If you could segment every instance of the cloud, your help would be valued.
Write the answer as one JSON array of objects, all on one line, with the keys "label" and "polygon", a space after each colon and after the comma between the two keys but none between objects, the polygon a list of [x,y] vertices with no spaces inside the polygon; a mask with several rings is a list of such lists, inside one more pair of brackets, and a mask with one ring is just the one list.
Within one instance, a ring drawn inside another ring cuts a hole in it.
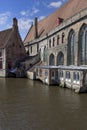
[{"label": "cloud", "polygon": [[39,10],[38,9],[34,7],[32,10],[34,15],[35,14],[39,12]]},{"label": "cloud", "polygon": [[62,1],[57,1],[59,2],[52,2],[47,6],[50,7],[58,8],[62,5]]},{"label": "cloud", "polygon": [[30,27],[33,21],[32,19],[28,19],[20,18],[19,20],[18,18],[18,23],[19,29],[23,31],[24,30],[29,30]]},{"label": "cloud", "polygon": [[20,12],[21,16],[23,16],[27,17],[32,16],[38,13],[39,11],[40,10],[34,7],[30,10],[24,10]]},{"label": "cloud", "polygon": [[27,33],[33,22],[33,20],[32,19],[24,18],[19,18],[18,21],[19,32],[20,32],[22,39],[24,39]]},{"label": "cloud", "polygon": [[36,7],[33,7],[30,12],[31,12],[30,15],[31,16],[33,16],[39,12],[39,9],[35,8]]},{"label": "cloud", "polygon": [[39,19],[39,21],[45,18],[47,16],[41,16],[37,19]]},{"label": "cloud", "polygon": [[27,11],[29,10],[25,11],[24,10],[19,13],[23,16],[29,16],[29,11]]},{"label": "cloud", "polygon": [[69,0],[62,0],[63,2],[67,2]]},{"label": "cloud", "polygon": [[10,12],[6,12],[4,13],[0,13],[0,25],[6,24],[9,19],[11,15],[11,13]]}]

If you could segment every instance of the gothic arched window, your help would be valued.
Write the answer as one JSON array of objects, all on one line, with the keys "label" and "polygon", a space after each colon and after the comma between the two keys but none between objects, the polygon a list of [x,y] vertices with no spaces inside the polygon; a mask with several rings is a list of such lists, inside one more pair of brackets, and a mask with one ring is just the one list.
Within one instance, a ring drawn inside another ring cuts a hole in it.
[{"label": "gothic arched window", "polygon": [[47,60],[47,49],[45,45],[43,55],[43,61],[46,62]]},{"label": "gothic arched window", "polygon": [[81,64],[87,64],[87,26],[84,26],[81,33]]},{"label": "gothic arched window", "polygon": [[64,65],[64,54],[61,52],[59,52],[57,56],[57,65]]},{"label": "gothic arched window", "polygon": [[68,48],[69,52],[68,50],[68,64],[70,65],[74,65],[75,61],[75,32],[72,30],[71,30],[69,35]]},{"label": "gothic arched window", "polygon": [[55,65],[55,59],[53,54],[51,54],[49,58],[49,65]]}]

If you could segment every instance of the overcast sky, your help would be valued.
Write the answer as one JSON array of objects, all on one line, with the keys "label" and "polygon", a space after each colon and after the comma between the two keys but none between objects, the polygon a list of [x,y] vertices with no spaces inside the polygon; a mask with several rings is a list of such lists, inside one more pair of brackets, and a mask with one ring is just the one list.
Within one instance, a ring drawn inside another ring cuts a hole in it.
[{"label": "overcast sky", "polygon": [[40,20],[44,18],[52,13],[62,6],[67,0],[0,0],[0,31],[7,29],[11,27],[12,27],[13,18],[16,17],[18,19],[19,31],[21,35],[22,39],[24,39],[31,25],[34,20],[35,17],[38,17],[39,21]]}]

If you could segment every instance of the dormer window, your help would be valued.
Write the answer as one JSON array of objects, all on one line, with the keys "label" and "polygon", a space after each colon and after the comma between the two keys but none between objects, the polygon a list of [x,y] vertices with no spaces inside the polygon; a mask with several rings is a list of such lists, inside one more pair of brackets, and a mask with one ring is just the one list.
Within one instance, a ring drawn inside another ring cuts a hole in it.
[{"label": "dormer window", "polygon": [[56,20],[56,26],[59,26],[63,21],[63,19],[58,17]]}]

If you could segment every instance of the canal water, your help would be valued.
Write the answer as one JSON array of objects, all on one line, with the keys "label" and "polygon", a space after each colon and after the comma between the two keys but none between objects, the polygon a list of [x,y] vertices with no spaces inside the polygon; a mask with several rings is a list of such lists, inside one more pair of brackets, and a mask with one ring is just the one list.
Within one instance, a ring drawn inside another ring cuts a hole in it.
[{"label": "canal water", "polygon": [[87,130],[87,94],[77,94],[72,90],[68,89],[60,88],[57,86],[48,86],[39,81],[34,81],[27,79],[21,79],[7,78],[5,79],[1,78],[0,81],[0,130]]}]

